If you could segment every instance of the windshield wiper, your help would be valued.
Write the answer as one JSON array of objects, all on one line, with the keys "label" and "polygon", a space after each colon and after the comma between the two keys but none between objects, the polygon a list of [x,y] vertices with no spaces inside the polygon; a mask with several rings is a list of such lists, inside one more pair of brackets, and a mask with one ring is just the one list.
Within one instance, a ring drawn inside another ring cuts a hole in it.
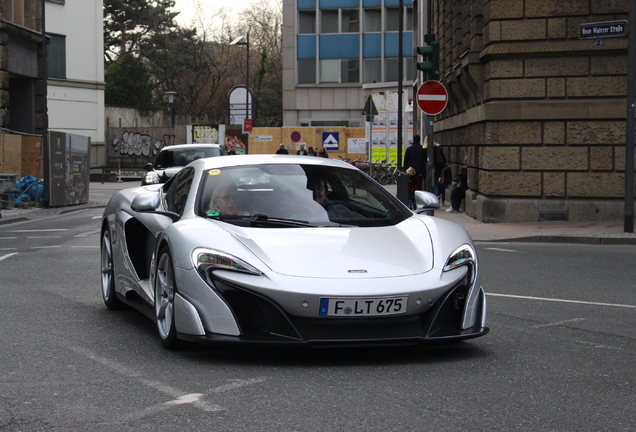
[{"label": "windshield wiper", "polygon": [[282,225],[283,226],[296,226],[309,227],[314,226],[307,221],[285,218],[275,217],[271,217],[265,214],[259,213],[255,213],[249,217],[252,226]]},{"label": "windshield wiper", "polygon": [[207,217],[213,219],[229,222],[238,221],[248,221],[252,227],[265,226],[274,226],[297,227],[314,227],[315,225],[310,224],[309,221],[276,217],[271,217],[265,214],[260,213],[256,213],[252,215],[228,215],[212,214],[208,213]]}]

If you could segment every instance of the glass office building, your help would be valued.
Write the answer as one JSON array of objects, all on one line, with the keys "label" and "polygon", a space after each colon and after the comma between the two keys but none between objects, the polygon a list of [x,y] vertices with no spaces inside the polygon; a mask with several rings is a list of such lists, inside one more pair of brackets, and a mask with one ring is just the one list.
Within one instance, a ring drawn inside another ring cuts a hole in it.
[{"label": "glass office building", "polygon": [[[364,126],[361,111],[370,92],[397,91],[399,62],[399,0],[284,0],[283,4],[284,126]],[[402,55],[405,90],[409,91],[414,72],[413,61],[413,0],[403,0],[403,46]]]}]

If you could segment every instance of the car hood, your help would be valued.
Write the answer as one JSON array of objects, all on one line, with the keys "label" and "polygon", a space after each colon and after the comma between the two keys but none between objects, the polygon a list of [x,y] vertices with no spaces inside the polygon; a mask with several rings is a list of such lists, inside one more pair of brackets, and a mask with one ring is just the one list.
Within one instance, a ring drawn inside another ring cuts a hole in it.
[{"label": "car hood", "polygon": [[363,228],[356,227],[284,228],[243,228],[232,225],[228,227],[237,240],[246,246],[274,272],[290,276],[320,278],[371,278],[405,276],[427,272],[433,267],[433,252],[430,234],[425,224],[418,218],[410,218],[395,226]]}]

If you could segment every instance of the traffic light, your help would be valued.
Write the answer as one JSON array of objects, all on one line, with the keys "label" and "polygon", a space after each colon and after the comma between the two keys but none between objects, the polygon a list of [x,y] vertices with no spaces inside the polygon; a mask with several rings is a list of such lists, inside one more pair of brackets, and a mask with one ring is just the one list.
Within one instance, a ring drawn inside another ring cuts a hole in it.
[{"label": "traffic light", "polygon": [[422,61],[417,63],[417,69],[427,74],[427,79],[438,79],[439,75],[439,41],[432,40],[426,45],[417,47],[417,54],[423,56]]}]

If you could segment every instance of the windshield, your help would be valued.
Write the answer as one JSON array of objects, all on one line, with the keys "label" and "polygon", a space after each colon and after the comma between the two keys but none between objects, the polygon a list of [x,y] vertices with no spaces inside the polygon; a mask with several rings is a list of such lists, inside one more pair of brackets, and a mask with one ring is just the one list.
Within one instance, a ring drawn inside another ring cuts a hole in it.
[{"label": "windshield", "polygon": [[361,226],[387,226],[397,224],[411,215],[405,207],[383,188],[355,169],[295,164],[268,164],[261,165],[230,167],[222,169],[213,169],[206,172],[199,202],[199,215],[245,226],[332,226],[336,225]]},{"label": "windshield", "polygon": [[193,147],[194,148],[171,149],[165,148],[158,154],[154,164],[155,169],[164,169],[172,167],[182,167],[187,165],[191,162],[198,159],[208,157],[215,157],[221,155],[220,149],[216,147],[201,148]]}]

